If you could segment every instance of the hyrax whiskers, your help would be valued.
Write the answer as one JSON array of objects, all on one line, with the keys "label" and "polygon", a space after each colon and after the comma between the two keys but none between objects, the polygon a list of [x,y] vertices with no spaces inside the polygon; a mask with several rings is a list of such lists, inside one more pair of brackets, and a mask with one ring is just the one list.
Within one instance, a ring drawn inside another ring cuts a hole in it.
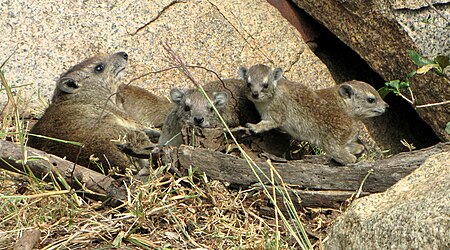
[{"label": "hyrax whiskers", "polygon": [[378,116],[384,113],[389,106],[381,97],[377,91],[369,84],[361,81],[351,80],[328,88],[320,89],[315,91],[318,95],[326,101],[338,106],[354,119],[358,120]]},{"label": "hyrax whiskers", "polygon": [[270,130],[275,128],[279,128],[291,135],[295,139],[307,141],[320,147],[336,161],[342,164],[355,163],[356,157],[352,154],[360,150],[361,145],[357,143],[357,130],[355,125],[353,119],[337,106],[326,101],[318,96],[313,90],[302,84],[289,81],[282,78],[282,70],[279,68],[274,69],[261,64],[253,66],[249,69],[242,67],[239,70],[240,77],[245,80],[247,87],[246,93],[248,98],[253,102],[261,117],[261,121],[256,124],[247,124],[248,128],[255,133],[259,133]]},{"label": "hyrax whiskers", "polygon": [[65,140],[80,142],[84,144],[83,148],[62,142],[31,136],[29,138],[28,145],[68,159],[81,165],[90,166],[90,155],[95,155],[106,170],[109,165],[123,169],[131,164],[129,158],[116,147],[116,143],[112,141],[125,137],[126,141],[133,145],[145,146],[152,144],[143,131],[143,127],[136,123],[116,103],[114,95],[117,91],[128,61],[128,55],[123,51],[115,54],[90,58],[74,66],[62,75],[57,83],[50,106],[46,110],[42,117],[31,130],[30,133]]}]

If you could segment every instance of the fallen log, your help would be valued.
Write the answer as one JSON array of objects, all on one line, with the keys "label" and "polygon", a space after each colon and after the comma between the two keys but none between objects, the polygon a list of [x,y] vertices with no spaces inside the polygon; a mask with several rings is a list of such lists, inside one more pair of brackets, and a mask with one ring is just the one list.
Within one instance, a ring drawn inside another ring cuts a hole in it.
[{"label": "fallen log", "polygon": [[[450,150],[450,143],[441,143],[432,147],[410,152],[401,153],[392,157],[374,162],[361,162],[345,166],[331,166],[324,164],[307,162],[300,160],[281,162],[273,162],[272,164],[284,181],[290,187],[289,192],[297,208],[304,206],[337,208],[353,194],[358,190],[363,180],[371,169],[373,171],[364,182],[362,195],[384,191],[417,168],[431,155]],[[214,179],[229,183],[234,186],[249,187],[260,182],[244,159],[234,156],[202,148],[195,148],[183,145],[179,148],[163,148],[157,152],[158,156],[164,158],[163,162],[170,162],[175,172],[186,176],[190,167],[200,174],[206,174],[210,179]],[[125,196],[124,189],[117,180],[60,158],[32,148],[27,148],[27,155],[34,159],[26,162],[35,175],[42,178],[51,172],[61,174],[72,187],[79,187],[79,183],[89,190],[119,200],[123,200]],[[0,167],[9,170],[16,171],[22,168],[21,160],[22,156],[20,145],[13,144],[5,141],[0,141]],[[258,158],[257,164],[261,170],[256,170],[265,185],[273,185],[262,173],[270,177],[270,165]],[[146,155],[145,150],[137,153],[141,158]],[[275,178],[275,183],[282,183],[279,179]],[[155,150],[150,150],[146,152],[155,152]],[[301,202],[295,197],[300,197]],[[133,154],[132,150],[128,153]]]},{"label": "fallen log", "polygon": [[[336,166],[300,160],[271,163],[282,178],[284,183],[290,186],[289,192],[292,200],[296,200],[297,196],[301,198],[301,202],[294,202],[298,210],[301,206],[337,208],[358,191],[364,179],[368,176],[363,184],[361,196],[382,192],[416,169],[431,155],[450,150],[450,143],[441,143],[431,147],[410,152],[401,153],[385,159],[373,162],[361,162],[344,166]],[[191,167],[198,174],[206,174],[209,178],[229,183],[232,187],[248,187],[259,183],[258,177],[254,174],[246,160],[235,156],[202,148],[198,148],[182,145],[178,150],[171,147],[165,148],[133,151],[133,149],[127,148],[128,153],[136,157],[148,156],[150,154],[166,157],[165,162],[170,162],[178,174],[186,175]],[[270,176],[270,167],[268,163],[256,158],[258,167],[255,171],[259,176],[263,184],[269,186],[274,184],[266,176]],[[274,178],[275,184],[280,184],[281,180]]]},{"label": "fallen log", "polygon": [[23,156],[21,146],[4,140],[0,140],[0,168],[19,173],[24,174],[28,173],[26,166],[30,169],[37,178],[45,178],[48,174],[61,175],[72,188],[80,189],[80,185],[91,195],[97,195],[99,199],[110,197],[120,200],[126,197],[122,192],[121,194],[118,181],[113,178],[76,164],[61,158],[30,147],[25,147],[27,158],[26,165],[22,162]]},{"label": "fallen log", "polygon": [[[450,150],[450,143],[440,143],[436,145],[428,148],[409,152],[404,152],[385,159],[373,162],[361,162],[344,166],[331,166],[323,164],[316,164],[298,160],[272,164],[286,183],[299,189],[322,190],[357,191],[362,181],[371,169],[373,169],[373,173],[369,175],[362,190],[372,193],[382,192],[410,173],[417,168],[430,156],[437,153]],[[258,182],[258,178],[254,174],[248,164],[244,159],[234,156],[201,148],[194,148],[182,145],[179,149],[177,155],[179,163],[178,170],[182,172],[186,173],[191,165],[198,173],[205,173],[209,178],[227,182],[236,185],[248,186]],[[261,174],[270,175],[270,168],[267,162],[260,161],[256,163],[262,171],[256,170],[265,185],[271,182]]]}]

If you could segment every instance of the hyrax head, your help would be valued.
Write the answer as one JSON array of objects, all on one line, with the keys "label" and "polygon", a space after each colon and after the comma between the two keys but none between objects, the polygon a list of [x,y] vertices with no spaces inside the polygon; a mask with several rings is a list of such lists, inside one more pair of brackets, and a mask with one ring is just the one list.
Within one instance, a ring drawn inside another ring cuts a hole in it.
[{"label": "hyrax head", "polygon": [[385,103],[379,94],[372,86],[367,83],[360,81],[353,80],[351,81],[345,82],[339,85],[339,94],[343,99],[349,109],[350,114],[355,117],[362,119],[371,117],[378,116],[384,113],[389,106],[387,103]]},{"label": "hyrax head", "polygon": [[96,56],[85,60],[71,68],[61,76],[57,83],[52,102],[56,102],[69,99],[89,96],[95,98],[99,98],[106,97],[117,91],[124,73],[128,59],[127,53],[123,52],[119,52],[110,55]]},{"label": "hyrax head", "polygon": [[[177,110],[178,116],[182,123],[182,124],[195,126],[203,128],[214,127],[218,125],[218,118],[214,111],[213,107],[209,103],[206,98],[199,91],[195,89],[181,90],[175,88],[171,90],[170,95],[172,100],[177,106]],[[228,94],[225,92],[213,92],[212,95],[208,93],[214,105],[220,113],[224,109],[228,100]]]},{"label": "hyrax head", "polygon": [[239,77],[245,81],[247,85],[247,95],[248,99],[254,102],[262,102],[272,97],[275,89],[277,85],[278,80],[280,80],[282,76],[282,69],[278,68],[273,69],[267,66],[260,64],[258,64],[253,66],[248,69],[242,66],[239,70]]}]

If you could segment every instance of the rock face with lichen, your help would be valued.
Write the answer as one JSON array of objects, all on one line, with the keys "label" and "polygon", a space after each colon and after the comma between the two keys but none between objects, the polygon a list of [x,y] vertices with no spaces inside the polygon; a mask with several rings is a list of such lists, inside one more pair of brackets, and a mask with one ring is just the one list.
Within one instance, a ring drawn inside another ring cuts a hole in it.
[{"label": "rock face with lichen", "polygon": [[[30,2],[20,1],[3,1],[0,5],[0,12],[3,17],[0,21],[0,63],[13,54],[3,68],[10,86],[30,85],[17,89],[25,99],[30,100],[28,108],[37,105],[38,91],[45,101],[51,97],[55,82],[59,75],[73,65],[90,56],[102,52],[126,51],[130,56],[130,65],[125,82],[148,72],[164,69],[171,66],[161,43],[167,43],[190,65],[199,65],[215,71],[223,78],[236,78],[239,66],[244,65],[249,66],[256,63],[267,63],[284,69],[286,78],[303,82],[315,88],[331,86],[334,82],[325,66],[307,47],[295,29],[269,4],[265,0],[237,1],[198,0],[182,1],[163,0],[159,1],[141,1],[127,0],[119,2],[108,0],[100,2],[94,1],[36,1]],[[192,83],[176,69],[160,73],[150,74],[133,82],[136,84],[165,96],[171,87],[186,87]],[[201,82],[218,79],[212,74],[202,69],[192,69],[195,77]],[[7,97],[1,92],[0,105],[4,105]]]},{"label": "rock face with lichen", "polygon": [[[371,67],[375,71],[387,81],[404,78],[410,72],[417,69],[408,56],[408,50],[415,50],[424,56],[432,59],[439,55],[450,55],[450,6],[450,0],[434,0],[426,1],[404,0],[376,0],[372,1],[356,0],[341,1],[331,0],[293,0],[296,4],[324,25],[341,40],[361,56]],[[422,76],[416,76],[411,81],[411,88],[416,100],[416,105],[442,102],[450,99],[449,81],[432,73]],[[445,132],[446,123],[450,121],[450,104],[416,109],[418,114],[428,123],[442,140],[450,140],[450,135]],[[409,92],[404,92],[407,97]]]},{"label": "rock face with lichen", "polygon": [[406,249],[450,249],[450,243],[449,239],[450,231],[450,151],[432,156],[419,168],[383,193],[371,195],[357,200],[351,205],[346,213],[338,219],[332,227],[330,237],[326,244],[326,249]]}]

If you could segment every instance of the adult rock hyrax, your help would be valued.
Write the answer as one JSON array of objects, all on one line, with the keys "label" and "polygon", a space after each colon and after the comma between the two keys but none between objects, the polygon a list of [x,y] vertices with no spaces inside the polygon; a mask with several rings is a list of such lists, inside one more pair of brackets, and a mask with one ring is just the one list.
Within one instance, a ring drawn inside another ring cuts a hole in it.
[{"label": "adult rock hyrax", "polygon": [[389,106],[381,97],[377,91],[372,86],[365,82],[355,80],[351,80],[332,87],[321,89],[315,91],[320,97],[334,105],[338,106],[354,119],[358,120],[378,116],[384,113]]},{"label": "adult rock hyrax", "polygon": [[248,99],[253,102],[261,117],[261,121],[256,124],[247,123],[247,127],[254,133],[259,133],[270,130],[275,128],[279,128],[291,135],[295,139],[307,141],[321,148],[336,161],[342,164],[354,163],[357,160],[354,154],[359,153],[363,150],[363,146],[357,142],[357,129],[352,118],[345,112],[337,106],[326,101],[317,95],[313,90],[302,84],[289,81],[282,78],[282,71],[279,67],[274,69],[261,64],[253,66],[249,69],[242,67],[239,70],[240,77],[245,80],[247,87],[246,91]]},{"label": "adult rock hyrax", "polygon": [[[163,127],[159,143],[164,144],[174,145],[178,146],[182,143],[182,139],[180,135],[174,140],[168,143],[166,142],[172,137],[180,133],[182,127],[186,125],[193,125],[201,128],[216,127],[221,127],[222,123],[212,109],[206,98],[196,89],[184,89],[186,90],[173,89],[171,92],[171,98],[176,106],[168,116]],[[245,88],[244,80],[236,79],[226,79],[222,80],[206,82],[203,87],[210,98],[212,98],[215,105],[225,122],[230,127],[234,127],[251,122],[255,122],[259,120],[259,115],[251,101],[249,101],[244,92]]]},{"label": "adult rock hyrax", "polygon": [[129,116],[144,126],[150,128],[152,127],[161,128],[168,113],[172,110],[173,106],[168,99],[158,96],[141,87],[123,84],[120,85],[116,100],[118,105],[122,107]]},{"label": "adult rock hyrax", "polygon": [[84,144],[82,148],[67,143],[31,136],[29,138],[28,145],[62,157],[82,165],[98,170],[96,165],[91,164],[90,158],[93,154],[102,165],[107,173],[108,166],[117,167],[121,170],[130,165],[130,159],[116,147],[116,143],[111,140],[125,139],[130,144],[143,147],[151,143],[143,131],[141,126],[136,123],[117,105],[113,96],[117,91],[127,64],[128,56],[124,51],[110,55],[93,57],[74,66],[64,73],[57,82],[51,103],[42,117],[31,130],[30,133],[65,140],[80,142]]}]

